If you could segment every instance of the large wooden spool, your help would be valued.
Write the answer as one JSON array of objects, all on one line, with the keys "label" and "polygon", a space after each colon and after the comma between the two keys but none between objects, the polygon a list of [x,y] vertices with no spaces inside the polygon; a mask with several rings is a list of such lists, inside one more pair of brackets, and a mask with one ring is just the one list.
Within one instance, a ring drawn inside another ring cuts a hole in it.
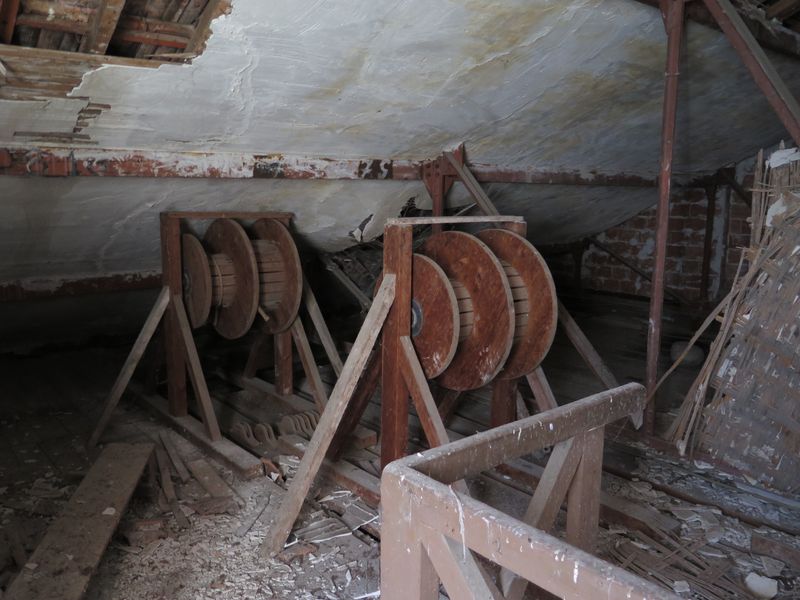
[{"label": "large wooden spool", "polygon": [[[456,302],[455,309],[458,313],[458,344],[451,362],[436,380],[440,385],[448,389],[463,391],[480,388],[488,383],[499,373],[511,351],[514,335],[514,305],[510,287],[502,265],[486,244],[473,235],[455,231],[447,231],[432,235],[421,246],[420,253],[430,258],[443,270],[451,285]],[[437,328],[437,323],[431,323],[430,327]]]},{"label": "large wooden spool", "polygon": [[532,244],[522,236],[504,229],[487,229],[478,233],[477,237],[487,245],[503,265],[509,284],[514,303],[515,325],[514,339],[511,351],[498,377],[500,379],[516,379],[533,371],[543,360],[552,344],[557,324],[557,301],[554,282],[545,261]]},{"label": "large wooden spool", "polygon": [[266,317],[263,326],[265,332],[270,333],[282,332],[289,328],[297,315],[302,297],[303,284],[301,263],[297,249],[287,228],[275,219],[262,219],[254,223],[252,228],[253,238],[252,242],[256,258],[259,282],[260,298],[259,302],[263,313]]},{"label": "large wooden spool", "polygon": [[211,223],[201,243],[195,236],[186,233],[182,237],[183,282],[185,303],[192,328],[197,328],[210,321],[218,333],[227,339],[238,339],[250,330],[260,307],[264,321],[266,333],[275,333],[286,330],[296,317],[302,295],[302,272],[298,253],[290,234],[284,225],[274,219],[262,219],[253,224],[252,230],[254,238],[250,239],[242,226],[232,219],[217,219]]}]

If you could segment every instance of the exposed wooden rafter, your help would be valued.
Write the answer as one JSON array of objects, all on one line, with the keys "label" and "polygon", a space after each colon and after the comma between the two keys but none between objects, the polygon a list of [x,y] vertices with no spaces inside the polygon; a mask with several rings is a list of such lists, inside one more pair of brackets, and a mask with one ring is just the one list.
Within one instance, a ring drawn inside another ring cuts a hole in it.
[{"label": "exposed wooden rafter", "polygon": [[20,0],[0,0],[0,41],[5,44],[11,43],[16,22],[17,15],[19,11]]},{"label": "exposed wooden rafter", "polygon": [[112,37],[116,28],[125,4],[125,0],[100,0],[98,7],[91,19],[86,34],[83,38],[80,45],[79,51],[96,54],[105,54]]}]

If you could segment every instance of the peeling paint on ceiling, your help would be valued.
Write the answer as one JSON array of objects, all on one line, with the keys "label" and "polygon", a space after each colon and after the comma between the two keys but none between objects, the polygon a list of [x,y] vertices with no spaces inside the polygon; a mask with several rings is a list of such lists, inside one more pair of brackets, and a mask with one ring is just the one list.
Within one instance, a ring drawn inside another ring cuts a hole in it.
[{"label": "peeling paint on ceiling", "polygon": [[[399,0],[390,4],[360,0],[325,3],[312,0],[270,4],[255,0],[233,0],[232,12],[215,20],[206,51],[190,64],[166,64],[155,68],[109,65],[88,71],[68,98],[30,101],[0,100],[0,141],[21,143],[15,132],[71,133],[87,104],[109,105],[84,123],[74,145],[105,148],[268,153],[345,157],[429,158],[464,141],[471,161],[557,170],[594,169],[651,176],[657,173],[665,38],[659,11],[631,0],[592,0],[487,2],[475,0]],[[333,250],[354,242],[350,233],[372,214],[362,234],[366,240],[380,233],[384,217],[396,215],[410,197],[426,198],[419,182],[323,182],[150,180],[44,180],[8,178],[2,181],[3,279],[156,270],[159,262],[157,212],[169,208],[272,208],[296,212],[298,233],[320,249]],[[706,172],[746,157],[786,134],[722,34],[690,23],[681,89],[675,171],[686,174]],[[500,209],[528,217],[532,240],[542,242],[568,241],[610,227],[656,201],[653,189],[504,185],[489,188]],[[791,58],[771,57],[793,91],[800,92],[800,70]]]}]

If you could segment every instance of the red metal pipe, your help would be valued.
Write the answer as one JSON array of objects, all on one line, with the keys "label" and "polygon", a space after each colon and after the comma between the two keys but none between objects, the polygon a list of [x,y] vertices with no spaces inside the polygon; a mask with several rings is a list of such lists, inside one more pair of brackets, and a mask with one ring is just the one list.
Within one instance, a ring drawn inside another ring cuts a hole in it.
[{"label": "red metal pipe", "polygon": [[[646,375],[646,386],[649,396],[654,391],[658,376],[658,362],[661,340],[661,327],[664,293],[664,277],[666,260],[669,218],[669,204],[671,188],[671,174],[676,121],[679,69],[684,23],[684,0],[669,0],[665,7],[667,16],[665,23],[668,38],[664,101],[663,107],[661,157],[659,179],[659,197],[656,216],[656,241],[654,267],[651,289],[650,310],[647,344]],[[655,398],[651,398],[645,410],[644,426],[645,433],[653,434],[655,421]]]}]

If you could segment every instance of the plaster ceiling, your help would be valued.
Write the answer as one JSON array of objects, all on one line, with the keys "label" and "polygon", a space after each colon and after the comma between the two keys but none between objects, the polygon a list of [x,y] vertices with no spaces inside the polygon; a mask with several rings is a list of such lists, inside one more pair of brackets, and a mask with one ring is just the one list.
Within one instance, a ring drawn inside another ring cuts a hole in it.
[{"label": "plaster ceiling", "polygon": [[[71,133],[88,105],[100,107],[82,127],[76,146],[129,149],[222,151],[345,157],[429,158],[464,141],[471,161],[557,170],[594,169],[653,177],[657,173],[665,49],[663,26],[658,10],[630,0],[508,1],[504,2],[425,0],[266,3],[261,0],[233,0],[231,13],[214,20],[206,51],[189,64],[164,64],[155,69],[117,64],[90,69],[67,96],[28,100],[0,100],[0,140],[7,145],[46,139],[48,134]],[[383,218],[395,215],[410,197],[426,198],[419,182],[314,182],[117,179],[3,179],[1,266],[7,280],[82,276],[159,268],[157,210],[212,207],[283,208],[297,213],[297,231],[311,243],[329,251],[355,242],[349,233],[370,214],[374,216],[364,236],[379,235]],[[690,23],[681,80],[678,138],[674,168],[679,175],[700,174],[743,159],[786,134],[722,34]],[[572,240],[616,224],[656,201],[655,189],[505,185],[490,188],[500,208],[529,218],[532,240],[542,243]],[[800,72],[792,58],[772,56],[776,68],[794,92],[800,91]]]}]

